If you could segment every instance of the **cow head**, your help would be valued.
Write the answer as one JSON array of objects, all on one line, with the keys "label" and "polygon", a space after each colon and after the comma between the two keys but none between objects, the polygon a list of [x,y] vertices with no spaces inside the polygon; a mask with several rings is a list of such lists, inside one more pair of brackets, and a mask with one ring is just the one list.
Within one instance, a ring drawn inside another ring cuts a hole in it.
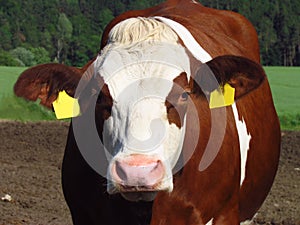
[{"label": "cow head", "polygon": [[[56,70],[47,69],[53,74],[58,72],[62,74],[63,82],[56,78],[54,83],[50,75],[43,79],[42,75],[31,75],[37,79],[33,82],[44,85],[37,88],[20,92],[27,86],[32,86],[32,82],[27,85],[23,81],[29,79],[22,75],[14,88],[18,96],[27,96],[17,93],[35,93],[36,99],[42,91],[41,87],[46,87],[47,92],[46,105],[53,101],[60,90],[68,88],[67,92],[79,99],[82,115],[78,118],[89,118],[89,123],[83,119],[79,124],[74,117],[73,124],[74,135],[80,151],[86,151],[85,146],[89,146],[87,151],[99,151],[97,143],[101,140],[100,148],[104,151],[108,162],[100,172],[102,176],[106,176],[108,181],[107,191],[111,194],[120,193],[127,199],[132,201],[145,200],[152,200],[158,191],[172,191],[173,185],[172,174],[177,171],[176,164],[181,153],[185,136],[187,112],[200,95],[205,96],[226,83],[236,88],[236,98],[240,97],[258,86],[264,76],[260,66],[246,59],[232,56],[217,58],[208,63],[210,71],[206,65],[201,66],[197,73],[191,74],[190,58],[185,49],[180,43],[176,34],[169,27],[154,19],[135,18],[121,22],[112,29],[107,46],[81,77],[81,81],[77,81],[80,71],[72,70],[63,65],[57,66]],[[24,72],[29,75],[38,71],[47,72],[44,65]],[[91,164],[101,164],[101,160],[95,160],[92,154]],[[80,125],[85,126],[90,123],[84,131]],[[194,126],[200,126],[196,120]],[[87,132],[92,129],[92,133]]]},{"label": "cow head", "polygon": [[[94,63],[94,79],[98,80],[96,87],[91,87],[96,91],[84,90],[83,93],[99,93],[95,103],[97,123],[100,128],[99,135],[103,142],[109,161],[107,173],[108,183],[108,192],[112,194],[120,192],[128,199],[134,200],[143,199],[152,199],[157,191],[173,191],[172,173],[181,151],[185,132],[185,117],[190,91],[188,84],[190,75],[189,60],[184,48],[178,42],[178,38],[170,28],[154,19],[149,20],[137,18],[124,21],[112,29],[110,36],[109,43],[102,51]],[[81,102],[87,102],[92,101],[88,97]],[[141,31],[146,32],[141,35]]]}]

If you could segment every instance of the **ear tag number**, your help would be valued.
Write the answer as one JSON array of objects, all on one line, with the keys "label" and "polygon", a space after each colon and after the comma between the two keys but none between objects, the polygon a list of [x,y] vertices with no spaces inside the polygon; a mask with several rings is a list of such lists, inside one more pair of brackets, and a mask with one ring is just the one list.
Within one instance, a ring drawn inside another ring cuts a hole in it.
[{"label": "ear tag number", "polygon": [[234,102],[235,90],[236,89],[232,87],[227,83],[226,83],[223,88],[223,91],[220,91],[220,89],[217,89],[213,91],[210,95],[210,101],[209,105],[211,109],[216,108],[228,106],[233,104]]},{"label": "ear tag number", "polygon": [[60,91],[57,98],[53,103],[53,106],[56,116],[57,119],[64,119],[79,116],[80,114],[80,107],[78,101],[78,99],[73,98],[66,93],[65,91]]}]

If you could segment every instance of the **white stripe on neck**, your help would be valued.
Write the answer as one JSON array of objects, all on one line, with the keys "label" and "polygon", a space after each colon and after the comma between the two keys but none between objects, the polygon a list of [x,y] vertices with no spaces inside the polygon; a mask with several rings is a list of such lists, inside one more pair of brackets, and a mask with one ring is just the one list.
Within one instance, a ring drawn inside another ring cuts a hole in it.
[{"label": "white stripe on neck", "polygon": [[249,152],[250,146],[251,136],[247,129],[246,123],[245,122],[243,118],[240,121],[239,116],[238,110],[235,102],[232,106],[233,111],[237,129],[239,138],[240,147],[241,165],[241,169],[240,186],[242,186],[244,179],[245,181],[246,173],[246,169],[248,150]]},{"label": "white stripe on neck", "polygon": [[194,57],[203,63],[205,63],[211,60],[212,58],[201,46],[195,39],[188,29],[181,24],[173,20],[164,17],[156,16],[155,19],[157,19],[171,27],[177,34],[183,42],[187,49],[191,52]]}]

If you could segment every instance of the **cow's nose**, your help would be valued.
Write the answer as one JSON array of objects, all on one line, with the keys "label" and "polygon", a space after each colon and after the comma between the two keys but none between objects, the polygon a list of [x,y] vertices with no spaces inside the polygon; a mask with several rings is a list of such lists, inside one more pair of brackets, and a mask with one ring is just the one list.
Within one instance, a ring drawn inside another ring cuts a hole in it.
[{"label": "cow's nose", "polygon": [[133,191],[154,191],[156,186],[161,182],[164,176],[164,168],[162,162],[159,160],[151,157],[140,155],[133,155],[131,156],[125,158],[127,159],[121,159],[116,161],[112,169],[112,177],[114,181],[122,186],[122,191],[128,192]]}]

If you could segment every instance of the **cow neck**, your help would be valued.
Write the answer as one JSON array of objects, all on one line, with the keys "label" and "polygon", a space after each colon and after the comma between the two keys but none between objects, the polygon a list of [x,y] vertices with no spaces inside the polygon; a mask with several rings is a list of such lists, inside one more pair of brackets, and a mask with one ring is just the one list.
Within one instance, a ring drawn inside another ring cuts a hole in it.
[{"label": "cow neck", "polygon": [[208,52],[204,50],[202,46],[198,43],[188,29],[181,24],[173,20],[164,17],[156,16],[154,18],[166,24],[173,29],[182,41],[187,49],[188,49],[195,58],[203,63],[205,63],[211,60],[212,60],[212,58]]}]

